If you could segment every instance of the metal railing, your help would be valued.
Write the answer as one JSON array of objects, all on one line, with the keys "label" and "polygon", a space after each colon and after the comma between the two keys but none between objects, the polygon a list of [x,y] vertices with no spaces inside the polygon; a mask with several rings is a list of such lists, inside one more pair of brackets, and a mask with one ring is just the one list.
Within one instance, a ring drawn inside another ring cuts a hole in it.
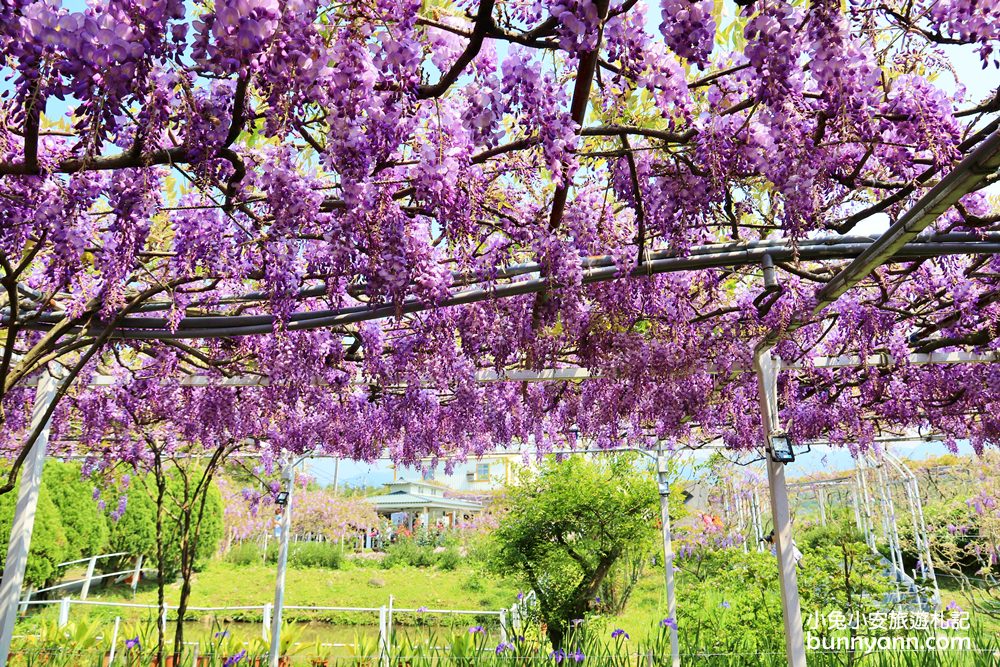
[{"label": "metal railing", "polygon": [[137,556],[135,567],[115,572],[95,574],[96,565],[98,560],[131,555],[127,552],[118,552],[110,554],[100,554],[56,564],[57,569],[80,563],[88,563],[86,573],[83,578],[71,580],[40,589],[29,589],[19,603],[19,608],[23,613],[31,603],[36,605],[39,601],[33,601],[31,597],[40,594],[81,585],[80,599],[85,601],[88,596],[93,581],[100,581],[107,578],[133,574],[131,585],[133,596],[135,593],[142,570],[143,555]]},{"label": "metal railing", "polygon": [[[523,614],[516,604],[512,609],[490,610],[436,609],[422,607],[416,608],[394,608],[394,597],[390,595],[387,605],[376,607],[358,607],[303,605],[284,605],[284,611],[355,612],[378,614],[379,624],[379,645],[388,647],[393,629],[393,613],[404,613],[488,617],[497,617],[501,641],[507,641],[508,621],[512,614],[518,620]],[[76,599],[65,597],[60,599],[23,601],[21,604],[38,606],[59,605],[58,625],[63,628],[69,624],[71,610],[74,605],[96,607],[149,610],[157,612],[161,626],[166,627],[169,612],[177,608],[166,603],[161,609],[159,605],[128,602]],[[261,614],[261,637],[268,641],[273,609],[272,602],[256,605],[220,606],[186,606],[187,612],[212,613],[222,613],[259,610]]]}]

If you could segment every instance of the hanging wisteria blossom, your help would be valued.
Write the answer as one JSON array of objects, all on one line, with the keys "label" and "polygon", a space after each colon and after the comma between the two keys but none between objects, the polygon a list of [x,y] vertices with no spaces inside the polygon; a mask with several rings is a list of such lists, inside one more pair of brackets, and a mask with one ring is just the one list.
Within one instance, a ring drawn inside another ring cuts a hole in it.
[{"label": "hanging wisteria blossom", "polygon": [[[45,367],[63,379],[53,413],[60,446],[89,455],[92,470],[148,458],[140,424],[170,423],[158,441],[163,448],[248,442],[269,466],[284,452],[319,451],[358,459],[472,456],[514,442],[553,446],[723,437],[729,446],[748,449],[761,441],[750,353],[765,331],[785,332],[775,352],[805,367],[781,380],[782,417],[797,437],[864,445],[882,428],[928,427],[981,448],[1000,440],[1000,369],[996,365],[918,366],[906,361],[911,352],[998,350],[1000,214],[988,170],[911,247],[816,315],[817,289],[1000,127],[1000,93],[970,95],[962,76],[997,77],[1000,5],[973,0],[738,1],[466,0],[323,3],[312,0],[93,0],[85,6],[55,0],[5,0],[0,6],[0,276],[2,451],[13,461],[6,491],[38,430],[30,422],[32,386]],[[579,366],[597,378],[586,382],[481,382],[485,373]],[[838,369],[810,367],[812,357],[843,354],[882,355],[889,365]],[[770,247],[779,283],[762,298],[761,253]],[[953,57],[984,69],[956,73]]]}]

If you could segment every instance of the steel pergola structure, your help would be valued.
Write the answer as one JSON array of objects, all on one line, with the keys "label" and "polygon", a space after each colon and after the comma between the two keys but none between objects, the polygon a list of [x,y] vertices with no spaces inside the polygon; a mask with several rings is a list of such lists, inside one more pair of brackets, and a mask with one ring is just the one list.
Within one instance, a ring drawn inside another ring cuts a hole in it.
[{"label": "steel pergola structure", "polygon": [[[901,458],[887,446],[875,452],[858,452],[853,472],[836,478],[792,483],[790,487],[794,492],[811,494],[816,499],[822,525],[827,523],[827,502],[830,495],[836,495],[841,502],[852,508],[855,526],[872,552],[884,559],[897,585],[897,600],[901,601],[909,594],[913,595],[917,605],[936,608],[940,607],[940,593],[917,478]],[[918,557],[918,566],[912,573],[908,573],[904,564],[901,538],[897,523],[897,490],[901,490],[910,523],[914,548]],[[934,441],[933,437],[889,438],[889,442],[923,442]],[[919,578],[931,589],[928,595],[918,587]],[[880,535],[889,555],[885,557],[879,549]],[[905,584],[908,594],[898,591],[898,584]]]},{"label": "steel pergola structure", "polygon": [[[669,251],[649,252],[641,263],[628,271],[621,271],[610,255],[585,258],[581,263],[583,284],[591,284],[629,277],[643,277],[657,274],[705,269],[730,269],[761,265],[763,261],[780,262],[794,260],[863,260],[879,239],[871,237],[801,239],[794,243],[776,240],[696,246],[682,256]],[[436,308],[462,305],[541,292],[550,286],[538,263],[527,263],[501,269],[496,277],[502,279],[525,278],[502,284],[458,289],[436,304],[413,298],[401,304],[362,305],[330,310],[323,309],[291,313],[283,322],[288,331],[300,331],[343,327],[351,324],[417,313]],[[172,331],[165,316],[125,316],[109,335],[115,339],[150,340],[178,340],[272,334],[277,318],[273,315],[187,315]],[[989,255],[1000,254],[1000,231],[981,234],[943,233],[916,240],[894,252],[892,258],[902,260],[915,260],[952,255],[978,254]],[[40,314],[24,325],[25,329],[48,331],[64,320],[66,314],[57,311]],[[269,298],[259,292],[229,299],[226,303],[251,303]],[[104,331],[96,327],[85,328],[78,326],[66,329],[67,334],[82,333],[97,336]],[[169,309],[171,304],[148,304],[138,310],[147,312]],[[322,295],[326,287],[301,290],[300,298]]]},{"label": "steel pergola structure", "polygon": [[[951,254],[997,254],[1000,250],[998,239],[963,236],[917,241],[917,236],[934,220],[1000,168],[1000,132],[994,131],[879,237],[867,243],[850,240],[799,244],[799,256],[820,259],[852,259],[850,263],[818,291],[814,317],[882,264],[894,259],[913,259]],[[790,667],[805,667],[806,659],[791,538],[791,526],[784,464],[774,458],[770,445],[772,436],[781,432],[777,391],[778,374],[786,365],[771,353],[778,342],[805,322],[797,319],[784,328],[768,332],[753,348],[753,370],[757,373],[773,524],[780,576],[787,659]],[[39,381],[32,419],[32,430],[39,428],[39,435],[25,461],[0,594],[0,656],[7,655],[30,541],[48,435],[48,424],[59,383],[48,369]],[[413,299],[400,305],[371,305],[291,314],[286,325],[289,330],[335,328],[352,323],[399,316],[435,308],[540,292],[549,286],[545,278],[540,276],[503,285],[455,291],[436,305]],[[649,254],[645,262],[624,275],[609,257],[584,260],[584,284],[661,272],[760,264],[766,267],[795,248],[761,242],[734,247],[708,247],[685,258]],[[272,315],[222,316],[193,316],[184,319],[177,331],[170,331],[165,318],[125,316],[110,336],[129,339],[212,338],[271,333],[275,319]],[[922,363],[996,363],[998,354],[948,353],[936,358],[931,352]],[[501,374],[481,381],[556,381],[586,377],[562,377],[566,369],[553,369],[528,378],[529,372],[515,372],[519,379]],[[36,327],[45,330],[63,318],[59,313],[35,313]],[[509,278],[538,272],[541,267],[531,263],[506,269]],[[856,357],[837,363],[842,366],[868,362]],[[590,374],[576,368],[569,373]],[[453,276],[461,283],[469,277]],[[253,376],[259,385],[262,376]]]}]

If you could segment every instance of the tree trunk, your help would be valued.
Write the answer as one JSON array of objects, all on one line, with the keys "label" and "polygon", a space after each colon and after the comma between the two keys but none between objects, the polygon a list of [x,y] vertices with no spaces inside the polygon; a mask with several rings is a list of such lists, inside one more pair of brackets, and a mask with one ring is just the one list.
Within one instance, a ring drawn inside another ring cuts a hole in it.
[{"label": "tree trunk", "polygon": [[[590,603],[614,564],[620,555],[620,549],[603,556],[594,570],[585,574],[583,579],[575,589],[570,607],[570,620],[583,618],[590,607]],[[549,639],[553,649],[565,648],[562,644],[565,638],[567,631],[562,615],[557,610],[549,609],[542,605],[542,615],[546,622],[546,634]],[[536,595],[542,600],[536,588]]]},{"label": "tree trunk", "polygon": [[157,586],[158,616],[156,620],[157,626],[157,657],[159,664],[164,664],[165,630],[162,620],[165,601],[164,546],[163,523],[163,506],[166,487],[159,450],[154,450],[154,473],[157,490],[156,503],[156,545],[157,567]]},{"label": "tree trunk", "polygon": [[562,623],[553,623],[546,626],[546,634],[554,650],[560,648],[564,640],[566,628]]},{"label": "tree trunk", "polygon": [[[200,541],[200,533],[210,485],[216,468],[223,457],[225,446],[220,446],[213,454],[192,494],[187,478],[185,476],[185,510],[182,514],[181,535],[181,571],[182,583],[178,605],[178,616],[175,634],[175,663],[180,664],[183,644],[184,630],[183,625],[191,592],[197,548]],[[193,527],[190,507],[197,502],[198,508]]]},{"label": "tree trunk", "polygon": [[178,616],[175,629],[174,648],[175,664],[180,664],[183,651],[184,631],[184,621],[186,614],[187,603],[191,588],[191,564],[193,549],[190,540],[190,533],[191,515],[186,497],[185,503],[181,511],[180,540],[180,554],[181,564],[180,568],[182,583],[177,611]]}]

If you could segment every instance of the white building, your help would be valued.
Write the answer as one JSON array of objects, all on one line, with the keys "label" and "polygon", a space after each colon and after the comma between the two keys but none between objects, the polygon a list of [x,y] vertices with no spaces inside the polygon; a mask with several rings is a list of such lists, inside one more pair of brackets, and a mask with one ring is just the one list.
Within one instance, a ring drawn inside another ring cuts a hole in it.
[{"label": "white building", "polygon": [[526,465],[522,453],[500,453],[487,454],[478,458],[456,463],[451,473],[447,473],[445,461],[440,460],[435,464],[429,458],[419,466],[393,467],[394,481],[406,479],[419,479],[438,484],[460,493],[488,493],[497,490],[514,481],[518,469]]},{"label": "white building", "polygon": [[365,498],[374,506],[377,513],[388,518],[396,525],[403,525],[412,531],[417,524],[424,529],[435,526],[443,528],[453,527],[468,521],[484,509],[481,503],[455,498],[445,497],[444,488],[436,484],[401,480],[388,485],[388,493]]}]

